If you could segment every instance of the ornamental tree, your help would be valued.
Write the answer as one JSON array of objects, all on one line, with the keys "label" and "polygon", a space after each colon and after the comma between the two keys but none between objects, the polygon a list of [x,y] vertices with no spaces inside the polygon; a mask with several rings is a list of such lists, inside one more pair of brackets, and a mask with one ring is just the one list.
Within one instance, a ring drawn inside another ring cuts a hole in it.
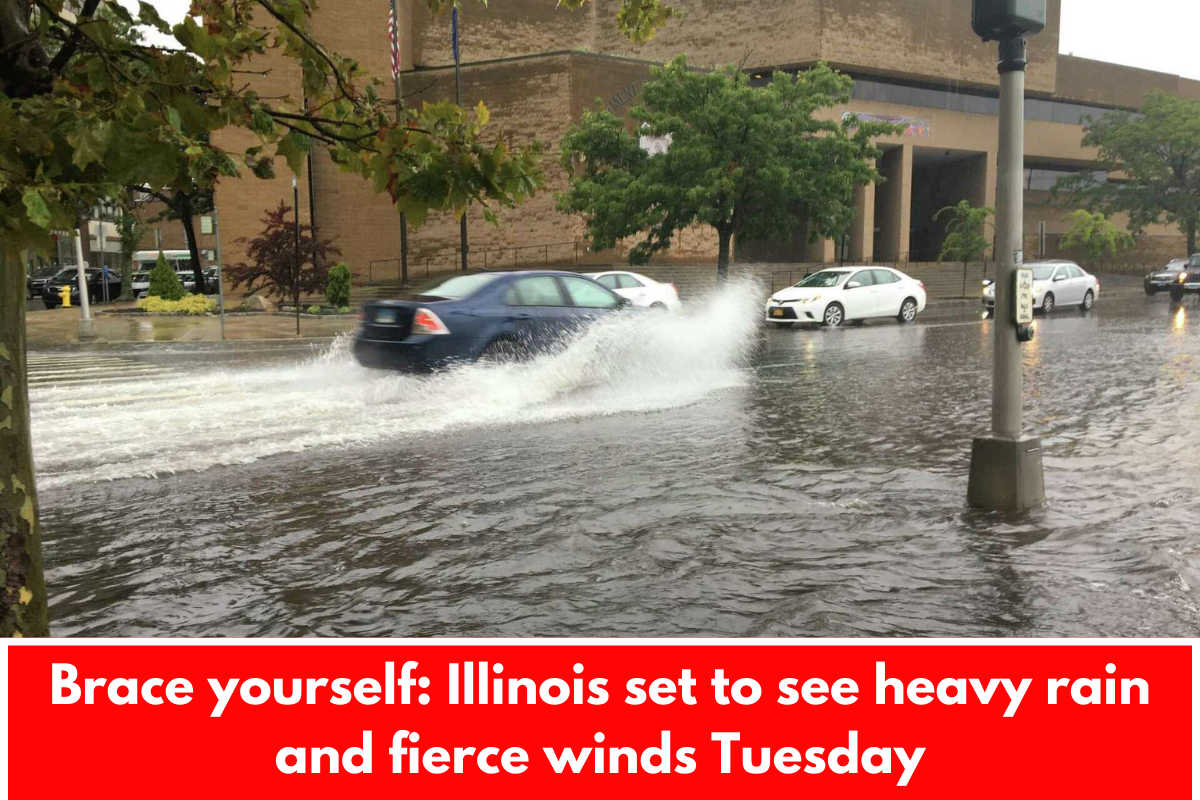
[{"label": "ornamental tree", "polygon": [[1178,226],[1187,236],[1187,256],[1197,252],[1197,233],[1200,229],[1200,102],[1159,91],[1146,94],[1139,113],[1110,111],[1098,120],[1087,119],[1082,145],[1097,150],[1096,167],[1120,178],[1097,183],[1091,171],[1061,179],[1055,186],[1055,193],[1069,192],[1071,204],[1082,203],[1087,210],[1110,215],[1120,212],[1128,213],[1130,232],[1139,236],[1150,224],[1165,223]]},{"label": "ornamental tree", "polygon": [[[132,12],[113,0],[75,0],[67,14],[65,0],[0,0],[0,548],[4,555],[0,585],[0,636],[47,634],[47,619],[29,427],[24,344],[24,268],[29,251],[50,253],[55,230],[72,230],[88,209],[101,204],[125,205],[131,185],[166,193],[209,189],[220,178],[249,173],[269,178],[279,156],[297,173],[311,149],[324,148],[339,167],[371,181],[377,191],[386,192],[415,227],[434,209],[461,213],[472,203],[483,205],[486,217],[522,201],[543,185],[538,147],[508,148],[501,137],[489,134],[487,108],[464,109],[445,102],[399,109],[386,89],[355,62],[325,48],[309,31],[316,0],[193,0],[188,17],[172,27],[144,0]],[[247,82],[257,60],[272,51],[294,61],[301,78],[297,97],[262,98]],[[621,0],[618,23],[631,39],[645,39],[673,13],[658,0]],[[211,131],[241,128],[255,139],[245,150],[227,151],[212,142]],[[179,49],[153,48],[127,33],[139,25],[173,37]],[[458,0],[427,0],[432,11]],[[587,0],[562,0],[565,5],[578,8]]]},{"label": "ornamental tree", "polygon": [[296,247],[296,224],[290,217],[292,208],[281,202],[277,209],[268,211],[263,219],[264,229],[260,235],[251,239],[241,239],[238,244],[244,244],[250,261],[229,266],[224,270],[234,288],[244,285],[251,292],[262,290],[269,295],[292,300],[294,307],[298,308],[300,297],[324,292],[328,281],[332,257],[342,253],[330,240],[315,239],[312,225],[301,224],[299,230],[299,258]]},{"label": "ornamental tree", "polygon": [[861,123],[852,115],[837,121],[819,118],[816,112],[849,102],[852,80],[823,64],[795,75],[777,71],[766,88],[751,87],[747,74],[732,65],[705,72],[690,68],[684,55],[651,71],[651,78],[642,88],[642,104],[631,112],[646,136],[670,138],[666,152],[649,155],[620,119],[603,109],[590,112],[562,139],[562,162],[571,177],[570,189],[558,198],[559,211],[583,215],[594,250],[610,249],[624,238],[639,237],[630,252],[630,263],[642,263],[669,246],[675,233],[696,223],[714,227],[719,238],[718,278],[726,278],[733,236],[784,240],[791,235],[801,210],[809,220],[812,240],[840,236],[852,223],[854,188],[881,179],[871,162],[880,154],[873,137],[899,132],[898,126],[882,123]]}]

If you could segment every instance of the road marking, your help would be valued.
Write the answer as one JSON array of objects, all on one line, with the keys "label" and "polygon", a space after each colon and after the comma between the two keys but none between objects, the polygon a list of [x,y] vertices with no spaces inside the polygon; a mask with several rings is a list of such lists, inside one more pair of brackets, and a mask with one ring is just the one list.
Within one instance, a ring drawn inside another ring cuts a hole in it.
[{"label": "road marking", "polygon": [[28,359],[28,385],[32,388],[49,389],[57,387],[68,387],[89,384],[109,384],[161,379],[176,373],[173,368],[145,362],[139,359],[118,356],[83,353],[55,353],[51,354],[31,354]]}]

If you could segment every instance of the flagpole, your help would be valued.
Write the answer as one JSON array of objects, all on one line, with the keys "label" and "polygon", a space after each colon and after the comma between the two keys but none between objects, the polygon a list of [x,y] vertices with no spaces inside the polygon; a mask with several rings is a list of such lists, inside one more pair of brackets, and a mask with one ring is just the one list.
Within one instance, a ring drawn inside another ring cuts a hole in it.
[{"label": "flagpole", "polygon": [[[402,64],[399,46],[399,38],[397,6],[396,0],[390,0],[389,34],[391,46],[391,65],[394,82],[395,99],[397,107],[396,116],[397,124],[403,124],[404,107],[401,83],[401,68]],[[402,285],[407,285],[409,281],[408,260],[408,236],[406,212],[400,211],[401,272],[400,277]]]},{"label": "flagpole", "polygon": [[[458,30],[458,7],[452,7],[452,41],[455,71],[456,104],[462,108],[461,79],[461,69]],[[461,268],[464,272],[468,270],[468,248],[467,211],[469,207],[469,202],[461,215],[460,224]]]}]

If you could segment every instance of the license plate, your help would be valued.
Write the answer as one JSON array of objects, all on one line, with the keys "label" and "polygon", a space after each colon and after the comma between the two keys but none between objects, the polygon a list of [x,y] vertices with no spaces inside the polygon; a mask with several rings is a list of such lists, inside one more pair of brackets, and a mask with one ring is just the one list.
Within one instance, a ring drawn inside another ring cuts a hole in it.
[{"label": "license plate", "polygon": [[397,323],[398,317],[398,312],[394,310],[381,310],[374,313],[374,322],[378,324],[389,325],[393,325]]},{"label": "license plate", "polygon": [[783,317],[784,313],[783,309],[776,308],[771,310],[771,316],[776,317]]}]

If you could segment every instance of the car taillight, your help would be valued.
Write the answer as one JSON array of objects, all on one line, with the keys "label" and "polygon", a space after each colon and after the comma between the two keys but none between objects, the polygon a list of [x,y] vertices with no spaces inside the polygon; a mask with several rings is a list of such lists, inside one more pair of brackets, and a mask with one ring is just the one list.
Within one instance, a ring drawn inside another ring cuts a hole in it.
[{"label": "car taillight", "polygon": [[435,313],[427,309],[422,308],[417,311],[414,317],[412,328],[413,334],[438,335],[448,335],[450,331]]},{"label": "car taillight", "polygon": [[676,286],[672,283],[667,285],[675,296],[678,298],[679,294]]},{"label": "car taillight", "polygon": [[925,290],[925,285],[922,281],[918,281],[918,283],[919,287],[923,290]]}]

